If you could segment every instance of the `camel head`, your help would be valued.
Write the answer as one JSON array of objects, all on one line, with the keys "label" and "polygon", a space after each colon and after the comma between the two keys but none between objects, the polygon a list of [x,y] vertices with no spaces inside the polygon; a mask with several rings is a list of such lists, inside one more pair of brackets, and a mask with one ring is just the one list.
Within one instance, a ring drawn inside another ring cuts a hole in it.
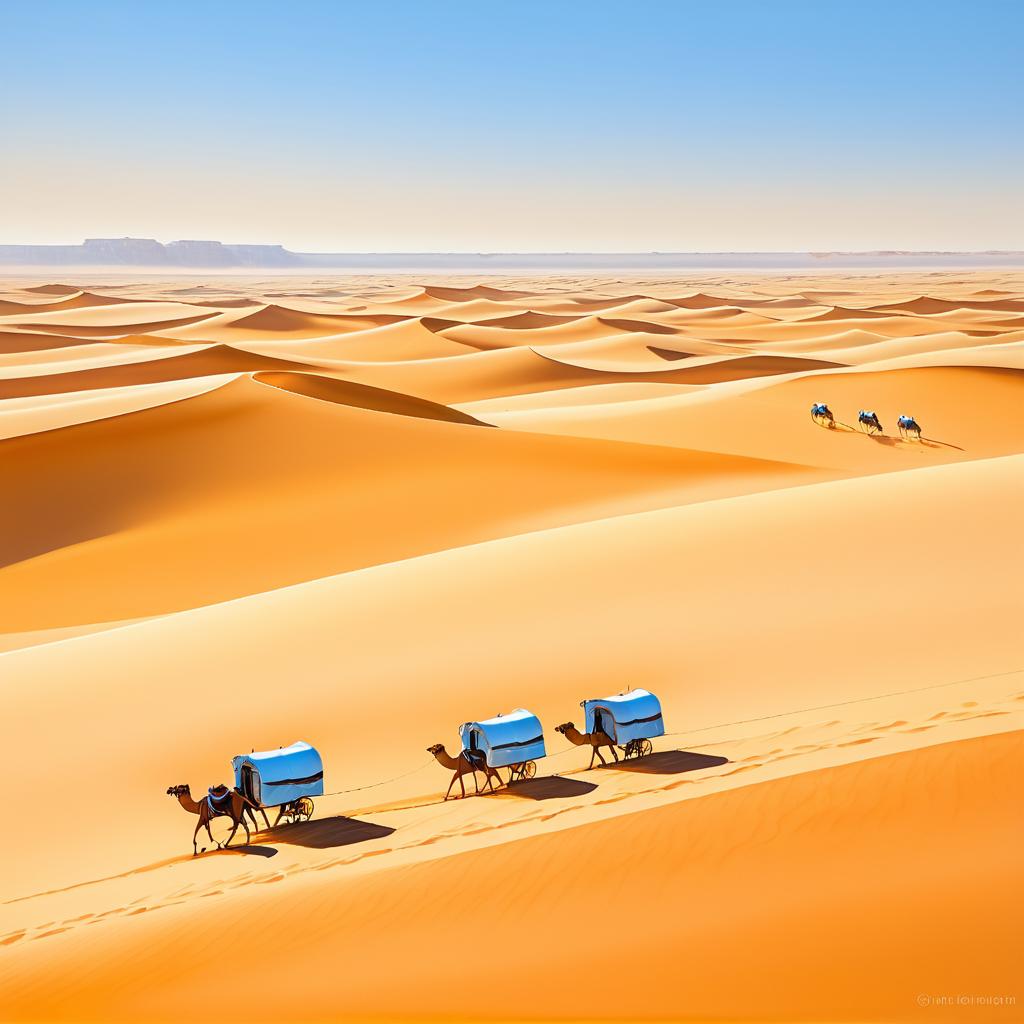
[{"label": "camel head", "polygon": [[556,727],[555,731],[559,733],[564,735],[567,731],[574,728],[574,724],[571,722],[566,722]]},{"label": "camel head", "polygon": [[444,744],[435,744],[427,748],[427,751],[436,757],[440,753],[444,752]]},{"label": "camel head", "polygon": [[183,795],[190,795],[190,786],[186,784],[169,787],[166,792],[170,795],[177,797]]}]

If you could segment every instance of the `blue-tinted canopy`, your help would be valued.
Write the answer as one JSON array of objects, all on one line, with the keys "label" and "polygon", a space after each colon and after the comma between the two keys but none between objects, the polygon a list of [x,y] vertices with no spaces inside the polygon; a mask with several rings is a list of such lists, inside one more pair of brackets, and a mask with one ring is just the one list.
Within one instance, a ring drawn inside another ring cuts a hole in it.
[{"label": "blue-tinted canopy", "polygon": [[[265,806],[276,806],[296,800],[303,796],[321,796],[324,792],[322,759],[317,751],[307,743],[301,741],[279,749],[236,756],[231,762],[235,772],[236,787]],[[250,775],[251,785],[246,785],[245,775]]]},{"label": "blue-tinted canopy", "polygon": [[546,753],[542,726],[537,716],[524,709],[518,709],[506,715],[500,715],[488,720],[464,723],[459,730],[464,750],[479,750],[485,754],[487,764],[493,767],[507,766],[544,757]]},{"label": "blue-tinted canopy", "polygon": [[623,745],[634,739],[651,738],[664,735],[665,731],[660,702],[656,696],[644,689],[636,689],[609,697],[582,701],[580,705],[584,708],[586,721],[585,732],[595,732],[595,724],[618,744]]}]

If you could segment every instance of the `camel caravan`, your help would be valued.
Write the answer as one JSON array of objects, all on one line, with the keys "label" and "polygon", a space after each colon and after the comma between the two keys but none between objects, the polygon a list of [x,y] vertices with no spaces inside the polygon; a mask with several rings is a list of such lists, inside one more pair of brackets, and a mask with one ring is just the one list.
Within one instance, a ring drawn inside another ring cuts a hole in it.
[{"label": "camel caravan", "polygon": [[[876,412],[869,410],[858,410],[858,428],[865,433],[881,435],[885,432],[879,417]],[[833,413],[826,403],[814,403],[811,408],[810,416],[814,423],[827,429],[836,429],[837,422]],[[913,416],[902,414],[897,419],[897,425],[901,438],[908,439],[912,437],[920,442],[922,435],[922,429]]]},{"label": "camel caravan", "polygon": [[[543,728],[537,716],[526,709],[518,709],[508,714],[481,721],[465,723],[458,729],[463,748],[455,758],[440,743],[427,748],[441,766],[454,773],[444,799],[448,800],[456,780],[460,783],[461,797],[466,797],[464,776],[472,774],[476,793],[481,793],[477,773],[484,776],[484,788],[493,791],[495,779],[499,787],[530,779],[536,775],[536,760],[546,756]],[[571,721],[558,725],[555,729],[574,745],[591,748],[590,770],[597,757],[603,766],[607,764],[601,748],[607,748],[617,763],[620,749],[624,759],[645,756],[652,751],[651,739],[665,734],[660,701],[647,690],[635,689],[614,696],[581,701],[585,719],[585,732],[579,732]],[[503,780],[498,770],[501,766],[508,769],[508,780]]]},{"label": "camel caravan", "polygon": [[[232,758],[236,787],[211,786],[206,796],[196,802],[187,785],[169,786],[167,793],[176,797],[183,808],[198,817],[192,842],[195,856],[199,831],[205,827],[212,843],[227,849],[241,824],[249,843],[251,835],[246,816],[258,832],[257,812],[261,813],[267,829],[271,828],[266,810],[278,809],[274,825],[308,821],[314,812],[313,797],[324,796],[323,763],[320,754],[307,743],[297,742],[287,747]],[[454,773],[443,800],[447,801],[456,782],[460,784],[460,798],[466,797],[465,776],[472,775],[475,795],[481,793],[480,775],[487,792],[531,779],[536,775],[536,761],[547,756],[544,733],[539,717],[524,708],[506,714],[462,724],[458,729],[462,749],[452,757],[441,743],[426,748],[442,767]],[[646,689],[635,689],[612,696],[581,701],[585,729],[581,733],[571,721],[555,727],[572,745],[591,748],[590,769],[596,759],[607,766],[606,750],[616,764],[621,759],[645,757],[652,752],[652,739],[666,734],[659,699]],[[215,839],[209,826],[212,818],[230,817],[233,828],[223,846]],[[506,768],[507,779],[499,773]]]}]

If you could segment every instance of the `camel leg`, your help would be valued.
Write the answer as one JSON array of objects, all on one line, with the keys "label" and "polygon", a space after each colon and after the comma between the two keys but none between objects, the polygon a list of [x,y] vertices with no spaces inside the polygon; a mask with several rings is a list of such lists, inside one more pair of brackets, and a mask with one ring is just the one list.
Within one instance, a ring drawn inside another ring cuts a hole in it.
[{"label": "camel leg", "polygon": [[211,818],[207,817],[204,823],[210,839],[213,844],[219,848],[220,844],[216,841],[212,835],[212,831],[210,826],[210,822]]},{"label": "camel leg", "polygon": [[460,782],[461,792],[461,797],[464,798],[466,797],[466,792],[464,782],[464,778],[462,772],[457,776]]},{"label": "camel leg", "polygon": [[593,769],[595,757],[596,757],[597,750],[596,746],[592,746],[592,752],[591,761],[588,767],[588,771],[589,770]]},{"label": "camel leg", "polygon": [[231,832],[229,836],[224,845],[224,848],[227,849],[230,845],[231,840],[233,839],[237,831],[239,820],[233,820],[233,827]]},{"label": "camel leg", "polygon": [[194,852],[194,856],[196,856],[198,852],[197,845],[197,839],[198,833],[203,824],[201,817],[197,824],[194,833],[193,840]]},{"label": "camel leg", "polygon": [[278,813],[274,823],[273,827],[276,828],[282,817],[284,812],[284,805],[280,805],[278,809]]},{"label": "camel leg", "polygon": [[610,746],[610,750],[616,763],[620,760],[619,759],[615,745]]},{"label": "camel leg", "polygon": [[445,802],[449,797],[452,788],[456,779],[460,778],[460,777],[457,771],[453,776],[446,793],[444,798]]},{"label": "camel leg", "polygon": [[606,766],[607,762],[601,750],[600,746],[595,746],[594,751],[600,761],[602,766]]}]

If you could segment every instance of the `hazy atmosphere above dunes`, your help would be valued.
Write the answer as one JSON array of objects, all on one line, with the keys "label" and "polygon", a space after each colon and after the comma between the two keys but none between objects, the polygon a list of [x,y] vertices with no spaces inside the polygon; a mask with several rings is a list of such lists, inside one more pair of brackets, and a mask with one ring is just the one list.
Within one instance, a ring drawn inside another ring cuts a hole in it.
[{"label": "hazy atmosphere above dunes", "polygon": [[308,3],[297,10],[274,3],[89,4],[54,0],[6,8],[1,79],[4,160],[0,161],[0,242],[68,243],[91,237],[130,236],[280,243],[299,251],[784,251],[852,249],[1022,249],[1023,88],[1017,45],[1024,29],[1024,8],[1015,2],[759,3],[610,2],[477,4],[468,2]]}]

